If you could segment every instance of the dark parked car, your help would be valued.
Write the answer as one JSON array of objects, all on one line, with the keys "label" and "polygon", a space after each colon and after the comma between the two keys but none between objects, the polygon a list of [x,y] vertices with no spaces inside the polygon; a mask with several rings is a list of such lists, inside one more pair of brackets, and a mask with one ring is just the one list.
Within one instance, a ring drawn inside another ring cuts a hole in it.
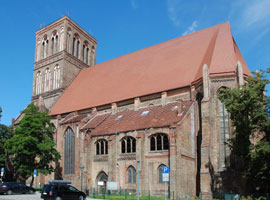
[{"label": "dark parked car", "polygon": [[41,198],[47,200],[84,200],[86,199],[86,195],[84,192],[80,191],[74,187],[70,185],[72,183],[69,181],[56,180],[52,180],[48,182],[50,183],[49,184],[45,184],[41,192]]},{"label": "dark parked car", "polygon": [[28,193],[32,194],[35,193],[35,189],[31,187],[25,185],[21,183],[10,182],[6,182],[4,183],[0,183],[0,193],[4,194],[5,193],[9,195],[13,194],[14,193]]}]

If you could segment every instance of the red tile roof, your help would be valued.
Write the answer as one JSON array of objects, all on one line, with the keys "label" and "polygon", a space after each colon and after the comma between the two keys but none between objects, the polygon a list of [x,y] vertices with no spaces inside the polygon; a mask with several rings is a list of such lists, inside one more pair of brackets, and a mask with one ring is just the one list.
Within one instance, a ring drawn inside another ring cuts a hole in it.
[{"label": "red tile roof", "polygon": [[87,117],[89,115],[86,114],[82,114],[84,115],[78,115],[71,117],[66,118],[68,117],[65,118],[67,119],[65,119],[60,123],[63,124],[74,123],[79,122],[83,119]]},{"label": "red tile roof", "polygon": [[235,74],[236,63],[239,59],[243,66],[243,71],[245,75],[251,75],[233,39],[229,23],[224,23],[194,33],[171,40],[151,47],[146,48],[82,70],[69,87],[58,100],[52,108],[50,114],[53,115],[94,107],[124,100],[136,97],[187,86],[199,79],[202,78],[202,68],[205,63],[209,68],[210,76],[217,76],[227,74]]},{"label": "red tile roof", "polygon": [[[154,106],[140,109],[136,111],[132,110],[125,111],[114,114],[107,114],[97,115],[91,120],[88,123],[83,129],[91,129],[91,135],[93,136],[113,134],[117,132],[124,132],[136,130],[140,130],[148,128],[157,127],[164,127],[172,125],[182,120],[185,115],[189,109],[192,103],[191,101],[186,101],[182,103],[185,107],[183,114],[180,116],[178,116],[178,108],[176,107],[179,103],[171,103],[164,106],[160,105],[158,106]],[[142,115],[143,111],[145,115]],[[97,120],[99,123],[97,126]]]}]

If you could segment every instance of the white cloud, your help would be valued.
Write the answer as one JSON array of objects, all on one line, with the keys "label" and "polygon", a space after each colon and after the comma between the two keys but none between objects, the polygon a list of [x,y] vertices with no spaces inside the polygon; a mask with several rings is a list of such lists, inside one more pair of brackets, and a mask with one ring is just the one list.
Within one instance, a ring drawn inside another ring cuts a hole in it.
[{"label": "white cloud", "polygon": [[179,0],[167,0],[167,4],[168,14],[169,19],[172,21],[175,26],[180,26],[181,22],[179,16],[178,18],[178,13],[180,6],[179,6],[181,1]]},{"label": "white cloud", "polygon": [[240,15],[241,24],[247,28],[253,28],[254,26],[259,27],[263,27],[269,25],[270,25],[270,1],[268,0],[250,0],[252,1],[245,2],[245,4],[240,7],[239,5],[238,10],[241,14]]},{"label": "white cloud", "polygon": [[130,0],[132,8],[135,9],[139,8],[138,7],[138,3],[137,0]]},{"label": "white cloud", "polygon": [[196,31],[196,27],[199,25],[197,25],[198,23],[196,19],[195,21],[193,21],[192,25],[187,28],[187,30],[181,35],[183,36]]}]

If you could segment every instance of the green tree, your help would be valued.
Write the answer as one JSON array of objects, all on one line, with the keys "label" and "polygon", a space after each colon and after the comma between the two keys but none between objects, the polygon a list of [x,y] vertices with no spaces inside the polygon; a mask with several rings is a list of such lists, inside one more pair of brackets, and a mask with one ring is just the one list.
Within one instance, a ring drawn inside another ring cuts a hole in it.
[{"label": "green tree", "polygon": [[0,124],[0,168],[5,167],[6,154],[4,148],[4,144],[6,141],[7,140],[11,138],[12,136],[12,128],[2,124]]},{"label": "green tree", "polygon": [[19,181],[24,182],[32,175],[32,179],[31,186],[33,182],[33,172],[35,168],[39,172],[45,174],[49,174],[55,170],[53,162],[57,162],[60,158],[60,155],[55,148],[55,144],[53,138],[54,128],[50,121],[50,116],[45,112],[40,112],[38,107],[31,103],[23,112],[24,116],[15,130],[14,136],[10,139],[6,141],[4,147],[8,155],[10,155],[15,174],[15,176]]},{"label": "green tree", "polygon": [[266,73],[265,71],[256,72],[253,77],[248,77],[246,82],[242,87],[231,89],[229,88],[223,89],[219,95],[220,100],[224,103],[227,110],[229,111],[232,124],[234,128],[233,135],[229,143],[231,150],[231,167],[236,173],[237,177],[246,180],[246,191],[250,192],[253,191],[270,192],[270,135],[270,104],[269,97],[265,96],[266,89],[266,85],[270,83],[266,76],[270,73],[269,69]]}]

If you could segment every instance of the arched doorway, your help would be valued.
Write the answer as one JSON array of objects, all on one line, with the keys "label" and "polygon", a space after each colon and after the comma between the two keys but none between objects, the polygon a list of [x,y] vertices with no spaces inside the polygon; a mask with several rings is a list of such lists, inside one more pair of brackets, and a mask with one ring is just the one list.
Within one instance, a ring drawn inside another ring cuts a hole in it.
[{"label": "arched doorway", "polygon": [[105,193],[107,188],[108,175],[103,171],[101,171],[98,175],[96,179],[96,184],[97,192],[100,194]]}]

